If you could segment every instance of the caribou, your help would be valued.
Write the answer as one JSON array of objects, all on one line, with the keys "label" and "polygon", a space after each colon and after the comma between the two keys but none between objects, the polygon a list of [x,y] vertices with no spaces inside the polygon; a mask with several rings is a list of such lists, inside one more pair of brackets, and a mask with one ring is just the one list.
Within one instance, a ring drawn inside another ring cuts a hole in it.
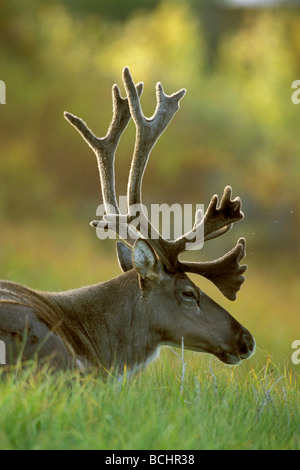
[{"label": "caribou", "polygon": [[[187,90],[183,89],[168,96],[159,82],[156,86],[157,105],[152,118],[145,117],[142,111],[140,99],[144,83],[135,84],[129,70],[126,66],[123,70],[123,81],[127,98],[122,98],[119,87],[115,84],[112,89],[113,105],[113,117],[106,136],[102,138],[96,137],[83,120],[68,112],[64,113],[65,118],[79,133],[97,156],[105,212],[101,220],[92,221],[91,225],[97,229],[115,229],[120,238],[117,242],[117,257],[123,273],[112,279],[101,283],[64,292],[41,292],[10,281],[0,281],[0,340],[5,343],[7,364],[36,359],[39,364],[46,360],[56,368],[95,368],[106,374],[114,370],[121,374],[125,369],[133,372],[145,367],[157,354],[161,346],[169,345],[199,352],[210,353],[226,364],[233,365],[252,356],[256,343],[250,332],[192,282],[187,273],[197,274],[211,280],[227,299],[233,300],[245,279],[243,275],[248,266],[239,264],[245,255],[245,238],[240,238],[233,249],[217,260],[202,262],[182,261],[179,257],[201,231],[203,242],[219,237],[229,231],[234,223],[243,218],[240,198],[232,198],[231,186],[226,187],[220,200],[216,194],[212,197],[204,214],[197,211],[193,228],[177,239],[165,239],[147,218],[142,208],[142,182],[144,173],[152,148],[173,118]],[[136,138],[127,187],[127,213],[120,214],[115,187],[115,153],[121,136],[132,117],[136,130]],[[132,226],[131,222],[136,215],[133,208],[140,207],[139,224]]]}]

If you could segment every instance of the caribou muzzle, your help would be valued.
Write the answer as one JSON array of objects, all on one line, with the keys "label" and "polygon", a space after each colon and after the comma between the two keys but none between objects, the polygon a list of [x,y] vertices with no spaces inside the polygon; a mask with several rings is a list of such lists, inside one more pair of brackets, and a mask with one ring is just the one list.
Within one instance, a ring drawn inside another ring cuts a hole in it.
[{"label": "caribou muzzle", "polygon": [[242,360],[247,359],[254,353],[255,347],[255,341],[253,337],[249,331],[245,328],[241,326],[238,332],[236,333],[233,344],[228,347],[228,345],[220,344],[218,352],[214,354],[217,358],[226,364],[231,365],[239,364]]}]

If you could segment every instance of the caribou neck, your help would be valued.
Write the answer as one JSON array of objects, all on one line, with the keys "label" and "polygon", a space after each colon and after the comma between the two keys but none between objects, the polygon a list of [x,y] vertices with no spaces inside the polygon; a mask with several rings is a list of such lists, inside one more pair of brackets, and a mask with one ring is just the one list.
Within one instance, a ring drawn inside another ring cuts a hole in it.
[{"label": "caribou neck", "polygon": [[60,327],[75,353],[85,358],[88,362],[100,364],[104,371],[114,368],[119,372],[123,373],[124,367],[129,370],[142,367],[148,362],[158,348],[160,341],[159,335],[151,329],[150,316],[147,307],[147,300],[142,297],[137,273],[132,269],[126,273],[106,282],[77,289],[70,291],[47,294],[48,301],[55,306],[54,311],[60,310],[60,318],[55,318],[53,323],[60,323]]}]

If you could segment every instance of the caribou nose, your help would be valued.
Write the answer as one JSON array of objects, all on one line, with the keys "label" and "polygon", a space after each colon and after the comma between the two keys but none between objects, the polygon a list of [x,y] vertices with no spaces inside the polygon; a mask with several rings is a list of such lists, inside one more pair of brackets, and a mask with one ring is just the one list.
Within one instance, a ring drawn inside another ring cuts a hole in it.
[{"label": "caribou nose", "polygon": [[237,343],[238,352],[241,358],[246,358],[250,357],[253,353],[255,349],[255,341],[253,337],[249,331],[244,328],[243,328],[242,332],[239,335],[239,337]]}]

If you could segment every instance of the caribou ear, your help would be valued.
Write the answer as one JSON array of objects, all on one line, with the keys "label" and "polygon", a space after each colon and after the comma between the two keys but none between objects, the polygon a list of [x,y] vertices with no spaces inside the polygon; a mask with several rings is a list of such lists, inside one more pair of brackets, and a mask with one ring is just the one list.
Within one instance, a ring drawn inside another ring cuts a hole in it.
[{"label": "caribou ear", "polygon": [[158,281],[162,280],[163,276],[163,269],[162,264],[157,257],[155,253],[147,241],[142,239],[138,239],[134,244],[132,254],[132,260],[133,266],[143,279],[154,281]]},{"label": "caribou ear", "polygon": [[125,272],[133,268],[132,259],[132,252],[130,248],[122,242],[121,241],[117,241],[117,247],[116,245],[117,252],[117,256],[120,268]]}]

